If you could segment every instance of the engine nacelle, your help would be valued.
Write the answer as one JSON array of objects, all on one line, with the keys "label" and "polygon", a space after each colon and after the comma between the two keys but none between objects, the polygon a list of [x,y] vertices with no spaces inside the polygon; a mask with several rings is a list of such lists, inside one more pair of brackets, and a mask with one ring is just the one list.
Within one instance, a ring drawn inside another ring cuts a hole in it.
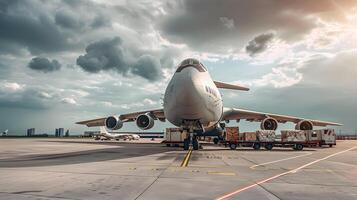
[{"label": "engine nacelle", "polygon": [[112,130],[116,130],[122,128],[123,124],[123,122],[118,118],[120,117],[115,116],[111,116],[105,119],[105,125],[107,129]]},{"label": "engine nacelle", "polygon": [[298,122],[295,127],[296,130],[313,130],[313,123],[310,121],[306,120],[302,120]]},{"label": "engine nacelle", "polygon": [[265,118],[261,123],[261,129],[264,130],[276,130],[278,126],[278,121],[276,119],[268,117],[269,118]]},{"label": "engine nacelle", "polygon": [[152,128],[154,125],[154,120],[150,115],[149,113],[145,113],[147,114],[142,114],[138,116],[136,120],[136,124],[140,129],[145,130]]}]

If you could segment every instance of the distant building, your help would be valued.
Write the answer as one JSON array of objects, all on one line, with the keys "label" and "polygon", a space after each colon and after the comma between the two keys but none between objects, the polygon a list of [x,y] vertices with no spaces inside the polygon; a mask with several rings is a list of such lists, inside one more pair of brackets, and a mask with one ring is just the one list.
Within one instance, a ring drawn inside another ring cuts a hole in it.
[{"label": "distant building", "polygon": [[65,137],[69,137],[69,131],[68,128],[65,134]]},{"label": "distant building", "polygon": [[64,135],[64,128],[59,128],[55,129],[55,137],[63,137]]},{"label": "distant building", "polygon": [[29,128],[31,129],[27,129],[27,135],[28,137],[36,135],[35,134],[35,128]]}]

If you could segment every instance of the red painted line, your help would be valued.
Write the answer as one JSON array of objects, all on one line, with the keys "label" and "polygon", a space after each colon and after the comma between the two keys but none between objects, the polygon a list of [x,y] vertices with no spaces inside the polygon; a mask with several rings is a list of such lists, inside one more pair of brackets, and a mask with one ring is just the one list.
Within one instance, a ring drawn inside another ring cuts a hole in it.
[{"label": "red painted line", "polygon": [[325,160],[329,158],[337,155],[357,148],[357,146],[341,151],[330,155],[316,160],[301,166],[292,170],[276,175],[269,178],[265,179],[253,184],[239,189],[232,192],[216,198],[215,200],[223,200],[233,196],[234,195],[259,185],[269,181],[291,173],[295,173],[300,170],[318,162]]}]

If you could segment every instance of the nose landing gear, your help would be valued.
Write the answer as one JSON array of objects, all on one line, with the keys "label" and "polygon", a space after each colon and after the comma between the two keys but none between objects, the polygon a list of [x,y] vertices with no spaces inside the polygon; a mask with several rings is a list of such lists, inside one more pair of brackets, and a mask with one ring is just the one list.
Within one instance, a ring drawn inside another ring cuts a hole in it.
[{"label": "nose landing gear", "polygon": [[197,136],[193,133],[195,132],[190,132],[192,133],[187,134],[187,136],[183,143],[184,143],[184,150],[189,150],[189,146],[192,145],[193,150],[198,150],[200,146]]}]

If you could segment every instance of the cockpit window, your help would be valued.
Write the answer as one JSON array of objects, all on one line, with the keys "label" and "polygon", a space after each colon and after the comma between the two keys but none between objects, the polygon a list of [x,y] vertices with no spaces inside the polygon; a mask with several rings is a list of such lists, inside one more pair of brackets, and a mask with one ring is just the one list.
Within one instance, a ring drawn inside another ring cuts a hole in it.
[{"label": "cockpit window", "polygon": [[177,70],[175,71],[177,72],[181,72],[182,70],[183,69],[187,67],[192,67],[196,68],[199,72],[205,72],[208,70],[203,66],[204,65],[197,60],[198,59],[188,58],[190,59],[186,59],[181,62]]}]

